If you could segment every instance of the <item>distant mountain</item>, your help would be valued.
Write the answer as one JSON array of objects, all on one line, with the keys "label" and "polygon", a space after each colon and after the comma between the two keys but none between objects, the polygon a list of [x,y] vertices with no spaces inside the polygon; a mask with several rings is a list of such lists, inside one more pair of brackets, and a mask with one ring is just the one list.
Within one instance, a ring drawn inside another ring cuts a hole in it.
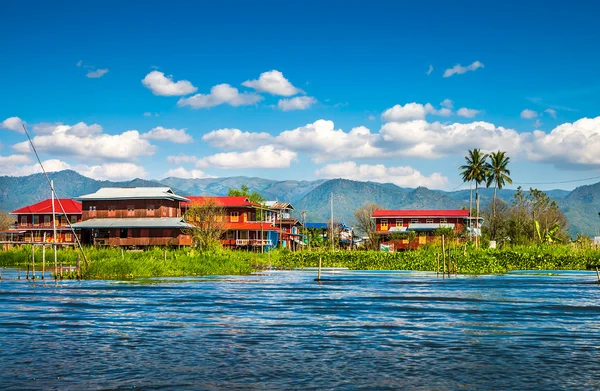
[{"label": "distant mountain", "polygon": [[[0,176],[0,210],[11,211],[23,206],[35,203],[51,197],[51,191],[44,174],[34,174],[28,176],[20,177]],[[102,187],[138,187],[165,186],[159,182],[140,179],[136,179],[129,181],[120,182],[104,181],[99,181],[83,176],[76,172],[71,170],[64,170],[64,171],[49,173],[50,179],[54,181],[55,190],[58,196],[62,198],[70,198],[95,192]]]},{"label": "distant mountain", "polygon": [[[366,202],[374,202],[387,208],[402,209],[427,209],[468,207],[469,197],[469,190],[447,192],[422,188],[402,188],[389,183],[360,182],[340,179],[307,181],[277,181],[253,177],[241,177],[197,179],[167,178],[160,181],[138,179],[123,182],[99,181],[81,175],[74,171],[67,170],[48,174],[54,180],[57,193],[60,197],[74,197],[95,192],[102,187],[169,186],[178,194],[187,195],[226,195],[230,188],[240,188],[243,183],[264,195],[267,200],[285,200],[294,204],[298,218],[303,210],[307,211],[307,221],[318,222],[328,221],[330,216],[330,194],[334,193],[334,219],[349,224],[354,224],[353,211]],[[600,183],[579,187],[572,191],[558,190],[545,191],[549,196],[557,201],[569,221],[571,234],[582,233],[594,236],[600,228]],[[37,202],[50,197],[49,187],[42,173],[21,177],[0,176],[0,210],[11,211],[23,206]],[[481,188],[480,191],[482,207],[491,201],[494,189]],[[498,191],[498,197],[507,201],[513,198],[515,190],[503,189]]]},{"label": "distant mountain", "polygon": [[350,224],[354,223],[353,212],[366,202],[373,202],[386,208],[395,209],[431,209],[460,208],[461,203],[440,192],[421,187],[414,189],[406,189],[393,185],[368,182],[362,182],[340,179],[333,179],[320,185],[306,195],[294,205],[297,213],[303,210],[307,210],[307,221],[323,222],[329,221],[331,212],[330,198],[333,193],[333,208],[334,220]]},{"label": "distant mountain", "polygon": [[227,195],[230,188],[239,188],[245,184],[253,191],[257,191],[263,195],[267,200],[285,200],[293,203],[299,200],[309,192],[326,181],[325,180],[305,181],[288,180],[284,181],[277,181],[254,177],[240,177],[195,179],[186,179],[169,177],[162,180],[160,182],[172,187],[181,189],[184,195]]}]

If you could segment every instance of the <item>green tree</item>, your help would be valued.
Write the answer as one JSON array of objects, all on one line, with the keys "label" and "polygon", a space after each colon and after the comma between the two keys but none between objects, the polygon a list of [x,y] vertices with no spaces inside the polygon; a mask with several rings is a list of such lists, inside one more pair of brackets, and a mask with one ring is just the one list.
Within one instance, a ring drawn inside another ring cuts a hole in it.
[{"label": "green tree", "polygon": [[195,203],[190,206],[184,216],[186,222],[194,227],[182,229],[184,234],[191,236],[193,245],[203,250],[208,250],[215,249],[220,247],[220,237],[226,232],[225,225],[225,221],[226,211],[215,198],[208,198],[200,203]]},{"label": "green tree", "polygon": [[[494,205],[497,197],[497,189],[502,189],[506,183],[512,184],[512,180],[510,177],[510,171],[507,167],[510,159],[505,153],[501,151],[493,152],[488,156],[490,161],[487,168],[488,173],[486,180],[486,187],[490,187],[493,183],[494,187],[494,194],[493,198],[494,202],[492,205]],[[493,210],[495,214],[495,207]]]},{"label": "green tree", "polygon": [[266,201],[264,197],[260,193],[256,191],[251,192],[248,186],[243,183],[240,188],[241,189],[229,188],[228,193],[229,196],[244,196],[248,198],[252,202],[259,204],[264,205]]},{"label": "green tree", "polygon": [[[480,184],[486,181],[488,174],[488,165],[486,161],[488,155],[484,153],[479,149],[468,150],[468,156],[465,157],[466,164],[460,167],[462,178],[464,182],[475,182],[476,204],[476,221],[479,222],[479,196],[478,189]],[[477,235],[476,240],[477,242]]]}]

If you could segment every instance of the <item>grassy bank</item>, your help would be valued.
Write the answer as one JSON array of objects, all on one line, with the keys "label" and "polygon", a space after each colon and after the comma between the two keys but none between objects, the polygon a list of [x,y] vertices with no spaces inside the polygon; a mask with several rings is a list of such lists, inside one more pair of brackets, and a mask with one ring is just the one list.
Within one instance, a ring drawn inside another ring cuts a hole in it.
[{"label": "grassy bank", "polygon": [[[373,251],[330,251],[300,252],[274,251],[270,256],[239,251],[200,252],[194,249],[165,250],[156,248],[138,252],[128,252],[113,248],[90,248],[85,250],[90,266],[86,268],[82,259],[83,277],[89,279],[128,279],[140,277],[165,277],[207,275],[239,275],[262,269],[269,265],[285,269],[317,267],[321,257],[323,267],[344,267],[354,270],[401,270],[434,271],[441,267],[440,247],[431,247],[415,251],[392,253],[385,253]],[[511,270],[583,270],[592,265],[600,263],[600,251],[592,249],[581,250],[569,245],[519,247],[503,250],[488,249],[482,250],[458,248],[450,251],[449,255],[459,274],[487,274],[504,273]],[[31,263],[31,246],[0,251],[0,266],[15,266],[24,268]],[[75,265],[80,253],[73,249],[59,249],[58,261],[64,265]],[[51,271],[53,262],[52,250],[46,250],[46,268]],[[41,249],[36,248],[36,270],[41,270]]]}]

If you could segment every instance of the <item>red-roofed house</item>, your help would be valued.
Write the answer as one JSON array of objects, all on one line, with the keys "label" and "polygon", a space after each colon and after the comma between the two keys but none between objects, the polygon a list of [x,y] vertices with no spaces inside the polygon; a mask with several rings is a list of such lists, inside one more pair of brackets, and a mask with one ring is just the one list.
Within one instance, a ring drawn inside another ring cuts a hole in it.
[{"label": "red-roofed house", "polygon": [[[16,216],[17,220],[16,226],[11,235],[14,239],[29,242],[53,242],[53,225],[52,218],[53,214],[52,201],[50,198],[35,204],[23,207],[12,212],[10,214]],[[82,207],[80,203],[71,199],[54,200],[54,207],[56,219],[57,239],[56,241],[60,243],[68,242],[74,242],[72,231],[69,227],[69,223],[74,224],[81,221],[82,215]]]},{"label": "red-roofed house", "polygon": [[[234,248],[268,249],[277,246],[282,233],[280,229],[277,225],[277,212],[267,207],[261,207],[260,204],[252,202],[245,196],[188,196],[190,202],[182,203],[182,211],[184,214],[193,203],[202,204],[207,202],[213,200],[225,210],[225,216],[222,217],[225,222],[225,227],[226,231],[221,239],[221,243],[223,247]],[[262,210],[263,217],[261,220],[261,211]]]},{"label": "red-roofed house", "polygon": [[[435,240],[432,233],[439,228],[452,228],[456,234],[460,234],[468,225],[470,219],[469,210],[375,210],[372,215],[376,225],[376,232],[381,235],[383,243],[387,240],[392,233],[412,231],[416,232],[417,238],[414,243],[410,243],[410,248],[415,248],[419,246]],[[405,249],[409,247],[408,240],[402,240],[397,246]]]}]

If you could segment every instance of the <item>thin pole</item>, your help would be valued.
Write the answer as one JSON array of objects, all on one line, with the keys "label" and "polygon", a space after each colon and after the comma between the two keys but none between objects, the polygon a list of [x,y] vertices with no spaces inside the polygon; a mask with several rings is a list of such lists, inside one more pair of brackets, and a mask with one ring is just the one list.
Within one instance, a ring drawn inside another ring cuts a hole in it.
[{"label": "thin pole", "polygon": [[[45,278],[44,276],[45,272],[45,249],[46,247],[44,243],[42,246],[42,280],[46,279]],[[45,244],[46,238],[46,234],[44,231],[44,235],[43,240]]]},{"label": "thin pole", "polygon": [[446,262],[445,245],[445,238],[443,234],[442,236],[442,254],[443,270],[444,276],[446,272]]},{"label": "thin pole", "polygon": [[34,247],[35,247],[32,243],[32,278],[35,279],[35,252]]},{"label": "thin pole", "polygon": [[53,232],[53,249],[54,261],[55,273],[56,275],[57,263],[57,251],[56,238],[57,234],[56,225],[55,201],[55,194],[53,180],[51,182],[51,186],[52,210]]},{"label": "thin pole", "polygon": [[319,263],[318,272],[318,276],[317,280],[320,281],[321,279],[321,275],[322,261],[322,257],[319,257]]},{"label": "thin pole", "polygon": [[330,201],[331,215],[330,213],[331,219],[331,236],[330,238],[332,252],[334,249],[334,230],[333,211],[333,193],[331,193],[330,196]]}]

